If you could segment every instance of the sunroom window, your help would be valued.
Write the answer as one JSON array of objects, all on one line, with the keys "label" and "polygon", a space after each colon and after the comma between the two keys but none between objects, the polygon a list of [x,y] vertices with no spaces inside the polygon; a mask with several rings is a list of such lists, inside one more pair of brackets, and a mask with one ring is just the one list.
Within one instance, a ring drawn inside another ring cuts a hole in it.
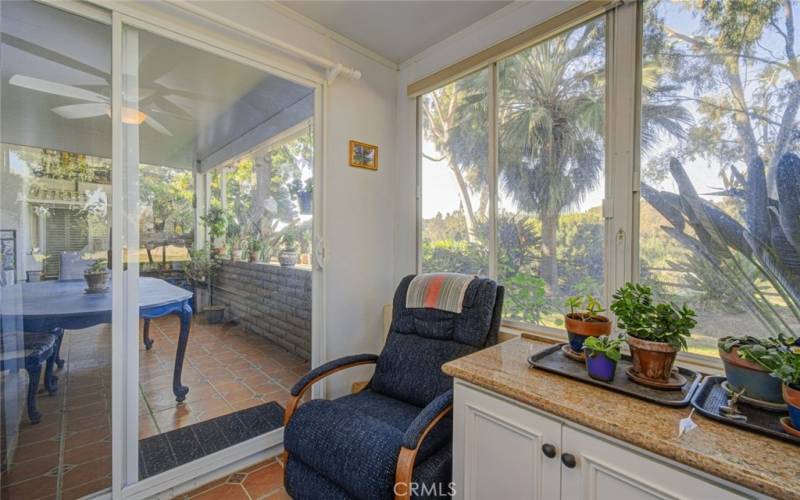
[{"label": "sunroom window", "polygon": [[795,53],[798,48],[794,33],[795,2],[766,2],[746,4],[714,2],[706,9],[694,3],[661,0],[644,2],[641,135],[641,200],[639,210],[639,256],[641,281],[653,287],[658,299],[687,303],[698,312],[698,325],[688,345],[691,352],[716,355],[716,339],[727,334],[769,336],[797,329],[800,318],[800,161],[793,154],[798,153],[797,111],[800,100],[800,69]]}]

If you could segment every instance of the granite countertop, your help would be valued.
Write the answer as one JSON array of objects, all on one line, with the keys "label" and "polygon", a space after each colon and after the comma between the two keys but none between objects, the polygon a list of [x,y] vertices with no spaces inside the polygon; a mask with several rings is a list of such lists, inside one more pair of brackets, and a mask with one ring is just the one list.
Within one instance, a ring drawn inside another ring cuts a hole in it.
[{"label": "granite countertop", "polygon": [[[677,434],[678,422],[690,413],[691,407],[671,408],[650,403],[530,367],[526,360],[530,355],[551,345],[521,338],[508,341],[445,364],[442,370],[449,375],[492,391],[662,456],[767,495],[779,498],[800,498],[800,447],[708,419],[696,413],[693,418],[698,427],[679,438]],[[603,397],[596,397],[599,390]]]}]

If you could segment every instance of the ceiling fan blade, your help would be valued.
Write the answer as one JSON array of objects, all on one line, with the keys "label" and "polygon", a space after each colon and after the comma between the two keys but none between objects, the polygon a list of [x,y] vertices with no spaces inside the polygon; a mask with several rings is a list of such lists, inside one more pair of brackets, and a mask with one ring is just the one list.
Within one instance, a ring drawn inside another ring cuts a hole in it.
[{"label": "ceiling fan blade", "polygon": [[9,79],[9,83],[16,86],[45,93],[71,98],[84,100],[96,103],[108,103],[108,99],[102,95],[91,91],[72,86],[50,81],[22,75],[16,74]]},{"label": "ceiling fan blade", "polygon": [[101,103],[83,103],[56,107],[51,110],[60,116],[69,119],[78,119],[109,115],[110,109],[109,104]]},{"label": "ceiling fan blade", "polygon": [[153,118],[146,114],[144,118],[144,123],[145,123],[158,132],[165,135],[172,136],[172,133],[165,127],[160,123]]}]

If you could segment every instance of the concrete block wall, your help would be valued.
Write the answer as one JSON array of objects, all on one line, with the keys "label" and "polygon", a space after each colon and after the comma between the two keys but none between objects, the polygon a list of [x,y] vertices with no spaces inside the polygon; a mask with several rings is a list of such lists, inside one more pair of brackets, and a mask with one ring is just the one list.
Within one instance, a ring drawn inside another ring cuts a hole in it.
[{"label": "concrete block wall", "polygon": [[223,261],[214,286],[214,303],[226,306],[225,315],[226,319],[238,322],[245,330],[263,337],[309,361],[311,352],[311,340],[312,290],[310,270],[296,267],[282,267],[272,264]]}]

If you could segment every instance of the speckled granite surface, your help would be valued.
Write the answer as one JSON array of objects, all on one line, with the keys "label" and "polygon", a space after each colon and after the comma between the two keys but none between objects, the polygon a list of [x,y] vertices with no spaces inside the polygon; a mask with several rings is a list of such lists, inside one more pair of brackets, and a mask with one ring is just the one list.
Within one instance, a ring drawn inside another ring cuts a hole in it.
[{"label": "speckled granite surface", "polygon": [[[656,405],[529,367],[527,357],[549,345],[523,339],[515,339],[448,363],[443,368],[447,374],[485,388],[657,454],[776,498],[800,498],[800,447],[722,424],[695,414],[692,418],[699,427],[679,438],[677,436],[678,421],[689,414],[691,407],[676,409]],[[602,391],[602,397],[596,397],[597,391]]]}]

